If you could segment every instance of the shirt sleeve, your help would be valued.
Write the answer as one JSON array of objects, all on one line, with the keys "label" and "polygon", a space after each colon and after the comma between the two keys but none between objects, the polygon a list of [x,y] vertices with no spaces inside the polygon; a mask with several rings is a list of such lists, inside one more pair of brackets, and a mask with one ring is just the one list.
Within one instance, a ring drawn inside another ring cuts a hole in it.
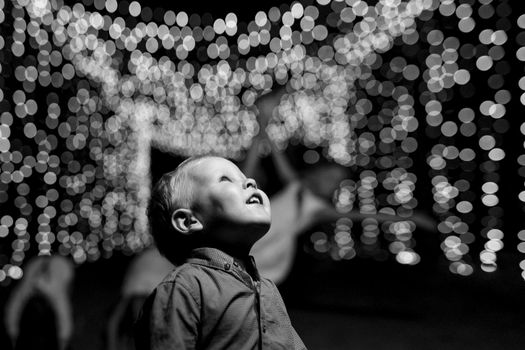
[{"label": "shirt sleeve", "polygon": [[291,323],[284,301],[281,296],[277,287],[274,282],[266,278],[265,280],[273,291],[274,296],[278,299],[276,304],[282,305],[283,314],[285,319],[284,323],[290,327],[293,343],[293,350],[307,350],[306,346],[300,337]]},{"label": "shirt sleeve", "polygon": [[197,297],[198,293],[192,293],[190,288],[184,283],[177,282],[167,282],[160,284],[144,304],[142,312],[136,325],[135,339],[137,350],[169,350],[173,349],[182,350],[186,350],[195,349],[197,345],[198,333],[198,328],[200,313],[200,304]]},{"label": "shirt sleeve", "polygon": [[293,327],[292,325],[293,341],[295,350],[307,350],[307,349],[302,340],[297,333]]}]

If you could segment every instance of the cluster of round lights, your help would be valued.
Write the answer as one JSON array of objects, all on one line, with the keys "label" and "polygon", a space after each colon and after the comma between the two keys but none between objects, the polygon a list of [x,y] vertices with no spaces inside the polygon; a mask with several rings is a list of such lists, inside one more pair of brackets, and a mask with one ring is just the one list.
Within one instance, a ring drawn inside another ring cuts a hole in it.
[{"label": "cluster of round lights", "polygon": [[[476,11],[470,4],[462,4],[458,6],[453,2],[442,2],[440,9],[441,13],[455,13],[459,19],[458,27],[461,32],[477,34],[478,43],[465,43],[461,45],[457,38],[443,38],[434,32],[433,40],[438,42],[442,41],[444,50],[440,57],[435,56],[431,65],[435,66],[448,64],[448,69],[441,68],[444,87],[447,77],[460,86],[459,91],[463,97],[468,99],[474,96],[475,88],[472,82],[472,69],[476,69],[481,74],[487,74],[488,90],[484,91],[481,102],[473,100],[477,105],[467,105],[457,112],[448,113],[452,118],[446,118],[443,112],[452,97],[445,94],[438,94],[435,100],[425,97],[427,116],[427,134],[434,138],[439,138],[440,142],[433,147],[427,161],[431,169],[434,198],[434,211],[443,219],[437,228],[445,237],[441,246],[447,259],[451,262],[449,271],[462,275],[469,275],[473,273],[475,260],[470,253],[470,245],[477,237],[471,232],[475,226],[474,206],[478,197],[472,186],[477,185],[473,173],[479,169],[483,174],[479,184],[482,193],[480,203],[488,212],[481,220],[481,238],[488,239],[479,255],[480,266],[483,271],[491,272],[496,270],[497,252],[503,248],[501,225],[502,208],[499,206],[498,187],[499,176],[496,172],[499,168],[498,163],[505,158],[505,152],[502,147],[503,141],[501,135],[509,129],[509,123],[505,120],[506,106],[510,101],[511,95],[509,91],[503,88],[506,76],[510,71],[510,66],[505,60],[505,45],[508,39],[505,30],[510,27],[510,22],[507,18],[510,13],[510,9],[507,3],[500,3],[495,10],[491,0],[480,1],[477,12],[480,22],[490,19],[496,12],[500,16],[497,30],[477,28],[476,20],[472,16]],[[475,136],[476,143],[462,141]],[[464,69],[459,69],[459,66],[471,67],[471,71]],[[455,63],[461,57],[460,66]],[[429,72],[429,77],[438,74]],[[476,211],[481,214],[482,209]],[[439,132],[433,131],[439,128]]]},{"label": "cluster of round lights", "polygon": [[[516,42],[521,47],[516,51],[516,56],[519,61],[525,62],[525,15],[521,15],[517,21],[517,25],[521,30],[516,38]],[[518,232],[518,237],[520,241],[517,248],[520,253],[525,253],[525,230],[523,229]],[[521,91],[520,99],[521,105],[525,106],[525,76],[521,76],[518,84]],[[521,177],[525,177],[525,172],[523,171],[525,168],[525,154],[521,154],[518,158],[517,161],[520,167],[518,172]],[[525,279],[525,259],[520,262],[519,266],[522,270],[521,276]],[[518,196],[519,200],[523,203],[525,203],[525,190],[521,190]],[[520,127],[520,131],[522,135],[525,135],[525,123],[522,123]]]},{"label": "cluster of round lights", "polygon": [[[360,173],[360,180],[356,182],[350,179],[343,180],[340,185],[334,197],[334,206],[343,216],[335,222],[333,236],[320,231],[314,232],[310,237],[314,251],[320,254],[329,254],[333,260],[348,260],[356,256],[369,257],[379,260],[387,259],[386,251],[381,248],[382,244],[380,238],[383,232],[388,245],[388,249],[400,264],[416,265],[420,260],[419,254],[414,250],[415,242],[413,235],[416,225],[411,219],[414,209],[417,205],[417,201],[412,194],[415,187],[416,176],[403,168],[396,168],[390,171],[384,171],[377,174],[371,170],[367,170]],[[350,213],[358,203],[360,213],[372,215],[361,223],[362,232],[357,243],[351,235],[355,224],[350,218],[344,217],[344,213]],[[371,216],[377,213],[407,218],[405,220],[385,221],[380,224],[377,218]],[[381,195],[380,201],[375,196],[376,191],[380,193],[384,191],[375,190],[381,185],[388,195]],[[377,209],[380,202],[381,208]]]},{"label": "cluster of round lights", "polygon": [[[496,14],[505,19],[509,11],[504,2],[494,11],[490,0],[481,1],[477,9],[470,3],[457,4],[450,0],[381,0],[372,6],[361,0],[320,0],[308,6],[298,3],[258,12],[246,25],[233,13],[215,19],[208,15],[153,11],[136,1],[121,7],[116,0],[96,0],[88,5],[61,6],[47,0],[16,0],[12,9],[12,41],[0,36],[0,46],[12,54],[14,87],[0,86],[0,102],[9,108],[0,117],[0,203],[13,203],[15,210],[0,217],[0,239],[13,236],[11,257],[0,255],[0,280],[21,277],[20,267],[34,241],[40,254],[49,254],[53,246],[79,263],[111,255],[115,248],[131,254],[150,244],[145,213],[149,189],[149,150],[152,146],[185,156],[213,152],[240,160],[259,130],[255,100],[271,89],[284,84],[287,91],[266,130],[280,148],[298,140],[311,149],[304,160],[313,163],[320,156],[312,149],[323,148],[325,156],[343,165],[364,168],[357,181],[342,181],[335,204],[341,213],[355,208],[363,213],[381,212],[403,216],[408,220],[381,225],[374,219],[365,219],[357,245],[352,221],[341,219],[335,223],[333,235],[317,232],[311,236],[315,249],[336,259],[349,259],[359,254],[384,259],[380,238],[382,231],[392,254],[403,264],[415,264],[421,259],[415,251],[414,222],[409,219],[418,203],[414,196],[416,175],[410,172],[419,143],[415,134],[425,120],[427,137],[439,139],[426,157],[432,179],[435,212],[441,219],[438,229],[444,235],[442,247],[452,272],[468,276],[474,270],[468,247],[475,237],[470,231],[475,203],[469,175],[476,170],[474,160],[485,156],[482,204],[489,210],[482,232],[487,241],[479,257],[483,270],[492,272],[503,234],[498,228],[498,179],[489,174],[505,156],[500,137],[509,127],[504,117],[511,93],[503,88],[508,69],[503,48],[508,39],[504,30],[479,29],[478,43],[464,43],[433,22],[434,10],[464,33],[474,33],[477,20],[488,20]],[[472,68],[490,75],[487,81],[494,94],[476,106],[467,106],[454,114],[447,111],[455,90],[468,99],[474,91]],[[477,123],[478,117],[490,119],[494,133]],[[50,90],[42,100],[37,97],[39,86]],[[422,105],[427,117],[415,115]],[[477,142],[454,143],[459,137]],[[429,45],[424,56],[420,54],[422,45]],[[30,186],[39,174],[39,186]],[[525,57],[520,48],[517,59]]]}]

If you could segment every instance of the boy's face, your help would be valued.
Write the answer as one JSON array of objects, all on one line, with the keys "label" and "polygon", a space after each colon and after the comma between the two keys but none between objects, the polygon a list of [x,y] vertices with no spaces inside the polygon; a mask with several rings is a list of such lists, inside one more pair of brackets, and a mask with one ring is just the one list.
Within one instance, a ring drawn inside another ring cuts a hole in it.
[{"label": "boy's face", "polygon": [[[215,238],[235,244],[252,244],[267,232],[271,223],[270,201],[265,193],[256,187],[255,181],[247,178],[235,164],[226,159],[217,157],[203,158],[190,172],[195,181],[196,193],[194,206],[196,215],[199,215],[205,230],[222,236]],[[227,235],[221,235],[219,231],[225,231]]]}]

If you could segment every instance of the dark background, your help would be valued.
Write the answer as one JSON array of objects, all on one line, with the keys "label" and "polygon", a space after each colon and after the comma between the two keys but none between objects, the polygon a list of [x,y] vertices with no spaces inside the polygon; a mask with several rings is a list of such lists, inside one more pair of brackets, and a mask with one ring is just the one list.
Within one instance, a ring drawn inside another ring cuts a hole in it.
[{"label": "dark background", "polygon": [[[450,274],[445,264],[425,263],[411,267],[404,266],[391,262],[379,262],[357,259],[347,262],[320,261],[300,252],[290,278],[280,288],[294,325],[309,349],[331,350],[360,349],[459,349],[522,349],[525,342],[525,311],[523,307],[524,286],[515,268],[516,260],[504,253],[500,258],[501,266],[497,273],[489,274],[477,272],[468,277],[461,277]],[[129,258],[116,254],[112,259],[85,264],[78,267],[74,285],[73,300],[76,327],[72,348],[76,350],[102,349],[105,343],[104,334],[107,320],[119,298],[119,289]]]}]

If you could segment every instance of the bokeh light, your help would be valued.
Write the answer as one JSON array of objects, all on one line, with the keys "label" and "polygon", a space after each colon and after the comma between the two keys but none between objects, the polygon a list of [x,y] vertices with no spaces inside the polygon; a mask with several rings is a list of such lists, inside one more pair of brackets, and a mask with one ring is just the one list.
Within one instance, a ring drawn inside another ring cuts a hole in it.
[{"label": "bokeh light", "polygon": [[[494,23],[507,18],[482,2],[415,0],[374,2],[321,0],[258,11],[251,19],[230,12],[222,18],[169,10],[154,20],[151,8],[136,0],[121,8],[116,0],[88,2],[64,5],[60,2],[18,0],[8,5],[1,1],[0,112],[0,203],[4,209],[0,215],[0,282],[24,274],[20,267],[28,254],[57,252],[81,263],[111,256],[117,250],[129,255],[151,244],[145,212],[150,186],[150,147],[185,156],[212,152],[240,161],[260,130],[254,102],[271,89],[285,88],[277,111],[265,129],[280,150],[297,143],[307,147],[303,162],[315,165],[323,156],[355,171],[357,177],[341,182],[333,203],[342,214],[354,209],[364,214],[395,214],[407,220],[382,224],[370,218],[357,225],[345,218],[335,222],[330,230],[313,232],[310,239],[314,251],[340,261],[360,256],[383,260],[390,254],[399,264],[414,265],[424,258],[417,253],[417,225],[411,218],[416,210],[426,206],[438,220],[441,249],[452,273],[465,276],[473,273],[477,264],[485,273],[496,270],[498,253],[504,246],[499,168],[508,156],[504,138],[509,129],[509,104],[514,98],[509,87],[511,60],[525,61],[524,40],[515,52],[508,48],[512,39]],[[429,203],[418,202],[416,183],[423,180],[430,184]],[[525,78],[519,78],[520,103],[525,105]],[[522,14],[516,21],[523,39],[525,18]],[[521,231],[518,250],[524,253],[525,236]],[[473,252],[472,242],[483,241],[483,249]],[[517,158],[520,166],[525,168],[525,154]],[[518,197],[523,204],[525,197],[522,190]],[[486,90],[480,95],[480,81]]]}]

